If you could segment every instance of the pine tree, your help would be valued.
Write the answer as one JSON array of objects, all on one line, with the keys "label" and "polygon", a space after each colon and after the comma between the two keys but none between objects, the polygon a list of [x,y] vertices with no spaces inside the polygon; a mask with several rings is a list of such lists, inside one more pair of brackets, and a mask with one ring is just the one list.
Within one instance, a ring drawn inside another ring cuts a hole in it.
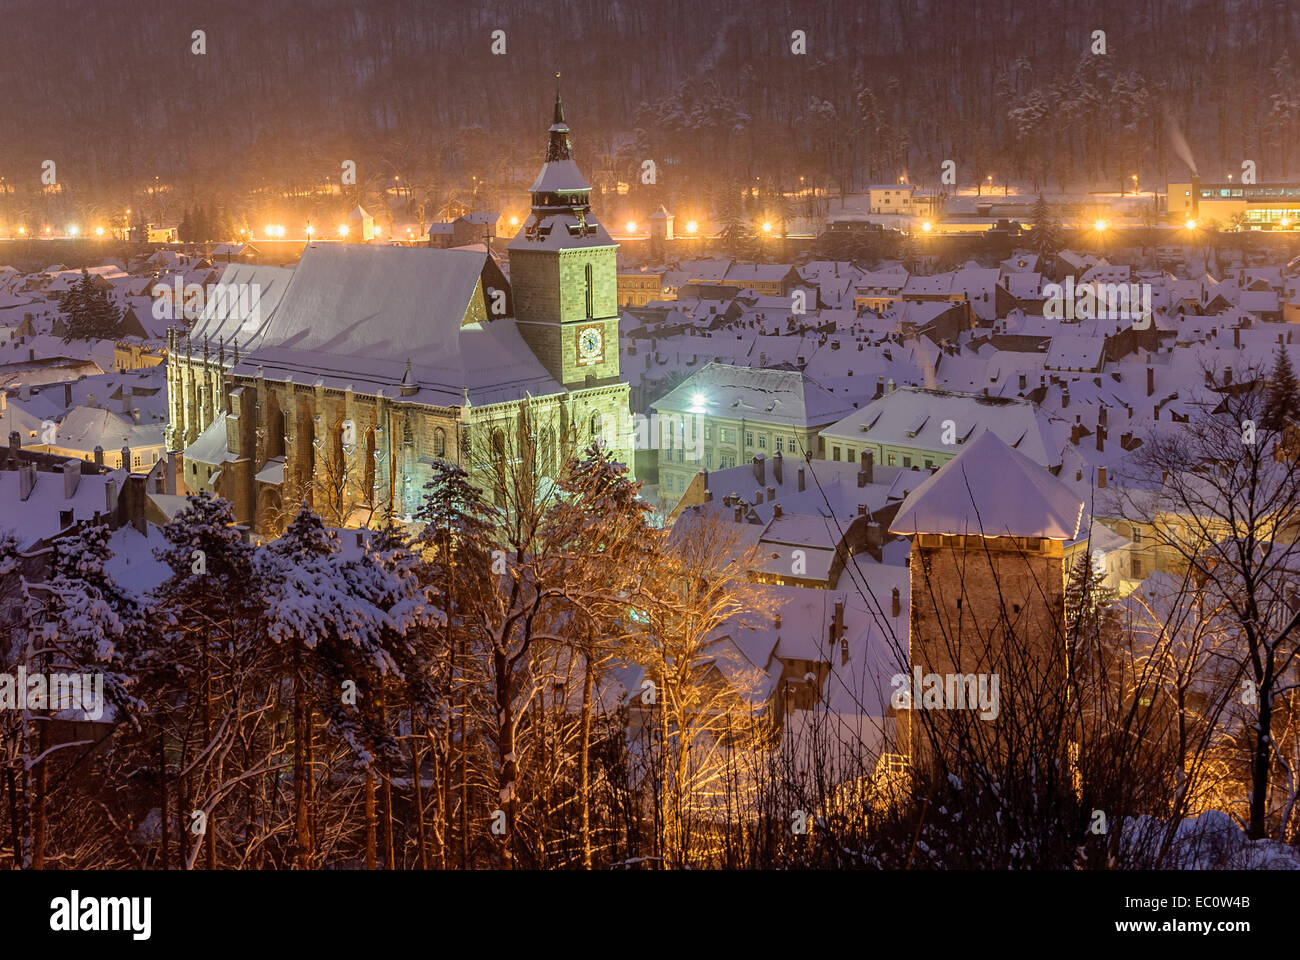
[{"label": "pine tree", "polygon": [[1032,218],[1031,246],[1038,255],[1043,258],[1051,257],[1062,248],[1059,223],[1051,216],[1049,207],[1041,194],[1033,205]]},{"label": "pine tree", "polygon": [[124,312],[113,303],[107,290],[96,286],[88,272],[83,269],[81,278],[59,298],[59,306],[66,319],[65,343],[75,339],[113,339],[120,336]]},{"label": "pine tree", "polygon": [[1300,387],[1297,383],[1289,356],[1284,347],[1280,345],[1275,350],[1274,364],[1269,377],[1269,384],[1264,416],[1261,425],[1264,429],[1280,433],[1291,422],[1300,421]]}]

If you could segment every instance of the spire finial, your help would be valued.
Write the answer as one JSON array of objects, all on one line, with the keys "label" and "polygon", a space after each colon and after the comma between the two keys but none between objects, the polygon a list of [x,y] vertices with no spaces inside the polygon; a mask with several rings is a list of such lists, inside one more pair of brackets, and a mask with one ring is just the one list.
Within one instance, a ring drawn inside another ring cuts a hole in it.
[{"label": "spire finial", "polygon": [[555,74],[556,80],[556,93],[553,123],[560,124],[565,123],[564,119],[562,101],[560,91],[560,80],[561,74],[558,70]]}]

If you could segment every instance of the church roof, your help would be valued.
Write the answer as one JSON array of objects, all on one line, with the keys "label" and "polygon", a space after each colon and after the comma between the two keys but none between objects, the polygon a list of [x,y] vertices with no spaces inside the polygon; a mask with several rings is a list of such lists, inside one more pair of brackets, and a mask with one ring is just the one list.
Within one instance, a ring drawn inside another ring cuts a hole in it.
[{"label": "church roof", "polygon": [[589,191],[590,187],[587,183],[576,162],[570,158],[545,162],[536,179],[529,189],[532,193],[549,193],[583,191]]},{"label": "church roof", "polygon": [[1076,538],[1085,503],[1067,486],[1022,453],[1007,446],[990,430],[983,430],[960,454],[921,483],[903,502],[889,531],[900,535],[929,534],[1034,537],[1066,541]]},{"label": "church roof", "polygon": [[258,367],[271,380],[292,376],[297,383],[315,383],[319,378],[326,387],[374,394],[378,389],[397,399],[409,358],[417,391],[402,400],[442,406],[461,406],[466,390],[475,405],[564,392],[530,351],[510,318],[461,325],[486,268],[487,254],[481,251],[309,243],[286,291],[254,350],[246,352],[235,374],[255,377]]}]

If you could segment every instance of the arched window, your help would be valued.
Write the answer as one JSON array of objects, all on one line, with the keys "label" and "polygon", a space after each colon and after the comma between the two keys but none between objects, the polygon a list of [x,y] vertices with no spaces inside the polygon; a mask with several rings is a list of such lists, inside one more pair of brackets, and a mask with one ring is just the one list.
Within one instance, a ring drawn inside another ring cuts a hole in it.
[{"label": "arched window", "polygon": [[441,427],[437,427],[434,432],[433,451],[435,457],[444,458],[446,454],[446,435],[445,430]]},{"label": "arched window", "polygon": [[591,264],[589,262],[585,267],[586,309],[586,318],[594,318],[593,272]]},{"label": "arched window", "polygon": [[593,440],[601,440],[602,420],[600,412],[594,412],[591,417],[589,428],[590,438]]},{"label": "arched window", "polygon": [[411,446],[414,442],[414,431],[410,414],[403,417],[403,443]]}]

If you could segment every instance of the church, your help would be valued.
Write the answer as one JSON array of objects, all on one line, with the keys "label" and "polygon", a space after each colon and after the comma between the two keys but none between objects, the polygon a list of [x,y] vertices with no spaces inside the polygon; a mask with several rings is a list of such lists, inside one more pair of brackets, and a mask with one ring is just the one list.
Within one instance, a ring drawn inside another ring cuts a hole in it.
[{"label": "church", "polygon": [[168,343],[169,422],[166,435],[168,451],[183,451],[183,480],[190,491],[209,490],[232,501],[238,518],[264,537],[277,534],[305,501],[331,525],[360,526],[413,516],[436,461],[456,463],[490,493],[511,472],[555,476],[565,457],[599,440],[622,462],[632,464],[628,385],[620,379],[616,244],[590,210],[590,189],[573,158],[570,135],[558,93],[544,163],[531,189],[531,213],[507,247],[509,277],[483,248],[446,249],[309,242],[294,269],[231,264],[221,282],[253,294],[234,298],[239,310],[206,308],[189,327],[172,329]]}]

